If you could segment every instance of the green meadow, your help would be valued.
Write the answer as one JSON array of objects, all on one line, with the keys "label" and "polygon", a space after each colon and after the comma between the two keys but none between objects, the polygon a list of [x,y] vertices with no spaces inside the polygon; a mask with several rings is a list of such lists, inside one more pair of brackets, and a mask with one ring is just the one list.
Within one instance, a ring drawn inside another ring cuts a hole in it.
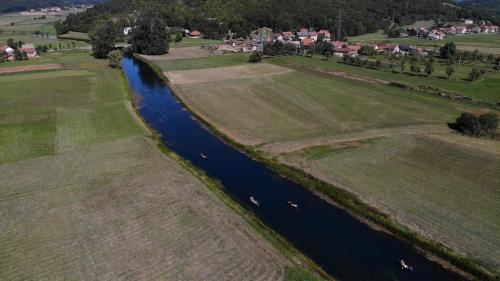
[{"label": "green meadow", "polygon": [[[492,64],[476,63],[464,63],[460,67],[454,66],[455,72],[450,79],[446,79],[446,69],[447,65],[439,63],[437,60],[434,65],[435,71],[429,76],[417,76],[409,74],[394,73],[388,70],[378,70],[344,64],[333,59],[326,61],[317,56],[312,58],[308,58],[297,56],[292,57],[274,58],[269,62],[298,69],[308,66],[320,67],[326,70],[340,71],[362,76],[380,79],[387,81],[393,81],[405,83],[415,87],[422,85],[436,87],[460,95],[476,98],[484,99],[495,102],[500,102],[500,94],[497,90],[500,85],[500,72],[493,70]],[[487,73],[473,83],[466,80],[472,68],[483,68]],[[394,60],[394,69],[399,71],[400,60]],[[406,65],[406,72],[409,72],[409,63],[407,60]],[[418,63],[422,70],[424,67],[423,62]],[[386,58],[377,58],[389,63]]]}]

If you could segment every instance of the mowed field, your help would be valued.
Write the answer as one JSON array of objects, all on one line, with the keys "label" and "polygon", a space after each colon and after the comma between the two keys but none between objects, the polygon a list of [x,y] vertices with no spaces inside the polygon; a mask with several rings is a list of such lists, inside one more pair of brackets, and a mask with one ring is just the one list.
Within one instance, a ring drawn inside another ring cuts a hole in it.
[{"label": "mowed field", "polygon": [[472,51],[477,50],[482,53],[489,54],[500,55],[500,33],[490,34],[474,34],[454,35],[446,36],[444,40],[436,41],[414,37],[406,38],[394,38],[386,39],[381,31],[380,32],[353,37],[348,38],[350,42],[360,43],[379,42],[387,40],[393,43],[404,44],[414,44],[420,46],[438,46],[443,45],[448,42],[454,42],[460,50],[467,51]]},{"label": "mowed field", "polygon": [[[266,63],[255,65],[241,63],[235,68],[244,68],[255,73],[254,77],[234,77],[235,66],[226,67],[223,58],[219,68],[204,69],[204,63],[200,63],[201,70],[171,71],[176,61],[162,62],[161,66],[166,72],[177,95],[194,111],[222,132],[238,142],[252,147],[270,157],[300,168],[313,175],[353,192],[366,202],[387,213],[403,224],[443,243],[495,271],[500,270],[500,230],[497,222],[500,215],[500,143],[492,140],[464,137],[453,132],[446,126],[464,111],[479,113],[491,110],[436,97],[415,95],[409,92],[381,84],[359,81],[301,67],[289,67],[294,71],[282,72],[282,69],[301,60],[316,60],[296,57],[282,57],[269,62],[278,64],[282,68],[275,68]],[[210,75],[220,75],[212,81],[197,78]],[[193,78],[176,84],[178,75]],[[336,69],[336,64],[332,64],[330,69]],[[191,68],[198,61],[192,60]]]},{"label": "mowed field", "polygon": [[128,90],[124,79],[118,70],[109,69],[106,61],[98,61],[91,58],[89,53],[63,53],[50,59],[63,66],[63,70],[54,70],[0,75],[0,216],[0,280],[281,280],[284,275],[284,269],[289,263],[240,218],[227,207],[196,178],[173,160],[161,153],[152,142],[148,132],[134,116],[126,99]]},{"label": "mowed field", "polygon": [[[446,64],[434,63],[435,72],[428,76],[413,76],[408,74],[394,73],[390,71],[372,69],[344,64],[333,59],[326,61],[318,57],[308,58],[295,56],[293,57],[286,57],[276,58],[270,61],[275,64],[296,69],[305,69],[313,67],[329,71],[329,70],[340,71],[360,76],[383,80],[388,82],[393,81],[402,82],[417,88],[420,85],[436,87],[455,94],[463,96],[491,101],[495,103],[500,102],[500,92],[496,90],[500,87],[500,72],[494,71],[491,64],[479,63],[465,63],[459,67],[455,67],[455,72],[450,79],[446,79]],[[480,68],[485,70],[486,72],[481,78],[473,82],[467,81],[468,75],[473,68]],[[399,69],[400,61],[392,61],[395,65],[395,69]],[[420,62],[422,69],[424,68],[423,63]],[[372,60],[382,59],[377,57]],[[388,60],[384,62],[390,63]]]}]

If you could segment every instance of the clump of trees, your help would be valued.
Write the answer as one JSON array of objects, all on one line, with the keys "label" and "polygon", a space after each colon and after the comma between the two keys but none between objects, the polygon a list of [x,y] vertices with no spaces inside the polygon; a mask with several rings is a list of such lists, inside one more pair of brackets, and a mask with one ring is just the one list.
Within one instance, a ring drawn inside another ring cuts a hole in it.
[{"label": "clump of trees", "polygon": [[294,45],[288,44],[284,44],[281,42],[277,41],[272,44],[265,44],[264,47],[263,54],[267,56],[291,55],[297,54],[298,50]]},{"label": "clump of trees", "polygon": [[136,28],[133,29],[131,38],[130,39],[131,47],[132,51],[143,54],[150,55],[161,55],[167,53],[169,49],[169,43],[172,37],[168,33],[166,24],[160,17],[144,15],[138,18],[136,24]]},{"label": "clump of trees", "polygon": [[103,59],[108,57],[108,53],[114,49],[115,43],[116,34],[113,22],[109,21],[104,22],[98,25],[91,31],[89,35],[90,41],[91,46],[92,46],[94,58]]},{"label": "clump of trees", "polygon": [[254,51],[249,57],[248,62],[251,63],[260,63],[262,60],[262,54],[260,52],[256,51]]},{"label": "clump of trees", "polygon": [[454,129],[466,135],[474,137],[497,137],[498,121],[498,116],[492,112],[478,116],[467,112],[463,112],[456,120],[456,124],[451,124]]}]

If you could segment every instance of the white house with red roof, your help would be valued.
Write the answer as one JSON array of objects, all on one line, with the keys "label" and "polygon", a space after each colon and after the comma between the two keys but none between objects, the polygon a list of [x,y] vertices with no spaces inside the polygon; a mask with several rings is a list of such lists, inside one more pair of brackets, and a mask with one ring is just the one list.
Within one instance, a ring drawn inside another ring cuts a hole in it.
[{"label": "white house with red roof", "polygon": [[329,41],[327,42],[331,41],[331,33],[327,30],[320,30],[319,32],[318,30],[318,35],[322,36],[324,39],[324,41]]},{"label": "white house with red roof", "polygon": [[21,47],[21,52],[26,53],[28,58],[33,58],[37,57],[36,47],[32,44],[23,44]]}]

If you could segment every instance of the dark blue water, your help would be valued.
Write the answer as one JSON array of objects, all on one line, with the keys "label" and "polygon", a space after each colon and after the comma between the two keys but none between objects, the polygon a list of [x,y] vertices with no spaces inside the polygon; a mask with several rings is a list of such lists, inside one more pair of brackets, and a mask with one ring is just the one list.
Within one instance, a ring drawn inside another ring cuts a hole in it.
[{"label": "dark blue water", "polygon": [[[162,141],[171,149],[222,183],[226,192],[257,215],[261,220],[288,240],[333,276],[341,280],[460,280],[459,276],[426,259],[409,244],[384,233],[374,231],[354,218],[344,211],[327,203],[304,188],[282,177],[223,142],[197,121],[178,101],[168,88],[147,65],[132,58],[122,58],[123,70],[134,93],[139,96],[138,110],[148,124],[160,133]],[[401,257],[416,270],[412,272],[401,270],[398,261]],[[296,211],[286,204],[287,199],[299,203],[300,211]],[[260,208],[252,205],[249,199],[253,195],[261,204]],[[200,159],[200,153],[208,154],[209,160]]]}]

